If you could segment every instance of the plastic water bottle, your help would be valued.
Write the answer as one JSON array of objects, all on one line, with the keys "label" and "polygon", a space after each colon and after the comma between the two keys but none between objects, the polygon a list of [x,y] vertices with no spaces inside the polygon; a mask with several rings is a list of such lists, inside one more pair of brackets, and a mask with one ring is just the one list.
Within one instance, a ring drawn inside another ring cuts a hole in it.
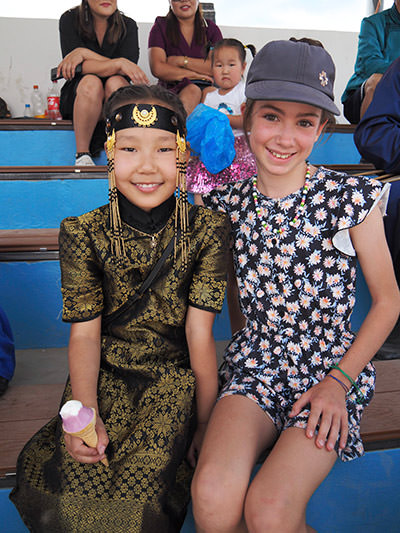
[{"label": "plastic water bottle", "polygon": [[60,94],[59,89],[57,84],[57,80],[54,80],[51,85],[48,92],[47,97],[47,102],[48,118],[52,120],[63,120],[60,112]]},{"label": "plastic water bottle", "polygon": [[31,106],[28,102],[26,105],[25,103],[24,118],[30,118],[32,117],[32,113]]},{"label": "plastic water bottle", "polygon": [[45,118],[46,116],[45,111],[45,107],[43,99],[41,93],[40,94],[38,85],[33,85],[33,91],[31,95],[32,111],[32,113],[33,117],[38,118]]}]

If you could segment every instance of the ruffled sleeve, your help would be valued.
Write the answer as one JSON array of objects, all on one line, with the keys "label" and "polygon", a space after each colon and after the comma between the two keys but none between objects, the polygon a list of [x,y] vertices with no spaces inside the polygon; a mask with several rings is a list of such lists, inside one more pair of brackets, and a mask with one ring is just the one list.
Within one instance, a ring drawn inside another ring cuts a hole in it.
[{"label": "ruffled sleeve", "polygon": [[91,320],[100,315],[103,309],[102,271],[89,236],[80,223],[78,217],[70,217],[63,220],[60,227],[59,242],[62,292],[63,302],[63,320],[67,322],[79,322]]},{"label": "ruffled sleeve", "polygon": [[383,216],[386,214],[386,208],[388,200],[390,188],[389,184],[383,184],[376,180],[363,177],[358,177],[348,176],[345,180],[337,196],[338,207],[332,219],[332,224],[334,231],[332,242],[336,249],[345,254],[351,256],[355,256],[356,252],[353,246],[350,235],[349,229],[362,223],[370,212],[376,207],[380,210]]},{"label": "ruffled sleeve", "polygon": [[189,304],[194,307],[213,312],[220,312],[223,304],[226,286],[227,266],[227,255],[230,229],[227,217],[221,214],[213,213],[204,209],[199,208],[198,224],[205,229],[203,239],[203,243],[198,257],[189,292]]}]

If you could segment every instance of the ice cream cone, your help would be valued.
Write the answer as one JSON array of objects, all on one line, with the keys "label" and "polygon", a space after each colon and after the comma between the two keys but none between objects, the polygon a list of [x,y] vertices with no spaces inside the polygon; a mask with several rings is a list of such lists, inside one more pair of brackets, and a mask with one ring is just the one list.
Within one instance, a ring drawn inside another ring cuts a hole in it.
[{"label": "ice cream cone", "polygon": [[[96,448],[98,440],[97,434],[95,429],[96,421],[96,413],[95,409],[91,408],[93,412],[93,418],[82,430],[75,432],[70,432],[63,430],[67,433],[72,436],[78,437],[82,439],[89,447]],[[100,460],[105,466],[109,466],[107,458]]]}]

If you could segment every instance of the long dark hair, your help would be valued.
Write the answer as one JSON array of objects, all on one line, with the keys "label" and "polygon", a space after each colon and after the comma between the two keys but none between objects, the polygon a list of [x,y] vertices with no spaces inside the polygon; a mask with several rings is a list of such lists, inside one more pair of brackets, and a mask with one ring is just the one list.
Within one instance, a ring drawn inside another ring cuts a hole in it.
[{"label": "long dark hair", "polygon": [[103,112],[105,117],[110,117],[114,110],[125,105],[136,103],[151,103],[157,101],[169,108],[176,113],[180,127],[180,133],[186,136],[186,112],[180,98],[174,93],[159,85],[131,85],[121,87],[112,93],[104,106]]},{"label": "long dark hair", "polygon": [[[195,15],[194,24],[194,32],[193,39],[196,44],[205,46],[207,43],[207,38],[206,31],[207,23],[203,17],[201,5],[199,4]],[[166,16],[166,33],[168,41],[174,46],[179,46],[179,37],[180,33],[179,22],[176,16],[170,7],[167,15]]]},{"label": "long dark hair", "polygon": [[[78,31],[80,36],[88,40],[96,40],[93,18],[91,10],[87,0],[82,0],[81,4],[75,8],[78,26]],[[125,36],[126,32],[126,26],[121,13],[117,8],[116,10],[108,19],[108,32],[107,39],[110,44],[113,44]]]}]

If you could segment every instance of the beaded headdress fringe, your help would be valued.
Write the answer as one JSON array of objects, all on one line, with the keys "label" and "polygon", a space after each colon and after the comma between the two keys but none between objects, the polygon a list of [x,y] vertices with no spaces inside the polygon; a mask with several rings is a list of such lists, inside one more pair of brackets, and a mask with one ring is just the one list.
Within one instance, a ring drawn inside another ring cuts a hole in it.
[{"label": "beaded headdress fringe", "polygon": [[111,134],[108,136],[106,145],[107,149],[108,169],[109,193],[110,215],[111,243],[111,254],[117,257],[121,257],[126,255],[125,250],[125,244],[122,233],[122,227],[118,201],[118,195],[115,177],[115,164],[114,160],[115,154],[115,130],[113,130]]},{"label": "beaded headdress fringe", "polygon": [[176,187],[175,194],[176,200],[174,232],[175,230],[174,259],[176,263],[178,245],[180,247],[181,253],[182,269],[186,269],[187,265],[189,242],[188,211],[188,199],[186,185],[186,168],[187,164],[186,153],[186,138],[179,133],[179,120],[175,112],[162,106],[146,104],[131,104],[120,107],[113,112],[113,116],[107,119],[107,149],[110,211],[111,245],[111,253],[118,258],[126,255],[122,226],[119,210],[118,197],[115,176],[115,132],[121,129],[132,127],[151,127],[176,133]]},{"label": "beaded headdress fringe", "polygon": [[188,201],[186,185],[186,169],[187,165],[186,154],[186,142],[184,137],[180,137],[179,130],[176,135],[176,189],[175,194],[176,198],[175,221],[175,237],[174,258],[176,262],[178,228],[180,227],[181,234],[179,239],[181,248],[182,262],[182,269],[186,269],[187,265],[187,260],[188,248],[190,244],[188,232]]}]

